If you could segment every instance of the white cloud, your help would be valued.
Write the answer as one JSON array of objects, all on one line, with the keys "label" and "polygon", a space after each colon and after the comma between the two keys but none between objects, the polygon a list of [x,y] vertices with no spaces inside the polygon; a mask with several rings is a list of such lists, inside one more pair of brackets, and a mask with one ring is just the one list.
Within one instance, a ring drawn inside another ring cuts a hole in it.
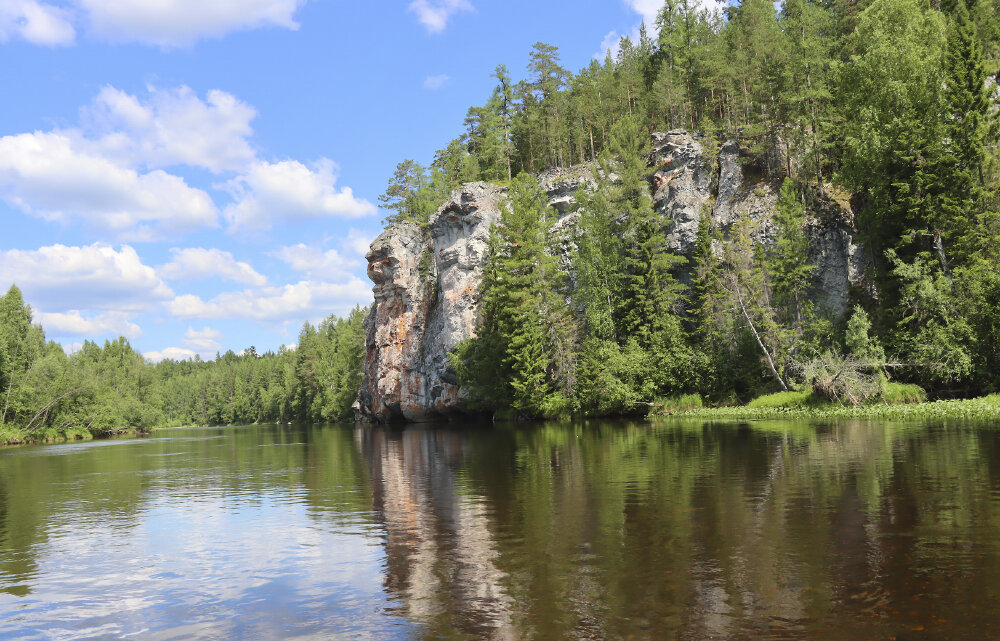
[{"label": "white cloud", "polygon": [[21,38],[31,43],[46,46],[64,46],[73,44],[75,40],[75,29],[72,23],[72,14],[69,10],[34,0],[1,0],[0,5],[0,43],[15,37]]},{"label": "white cloud", "polygon": [[206,168],[213,172],[245,170],[255,158],[255,152],[248,141],[253,132],[250,123],[258,115],[255,109],[228,93],[217,90],[209,91],[203,101],[189,88],[184,86],[171,90],[161,90],[151,86],[145,100],[110,86],[105,86],[90,106],[83,109],[82,114],[89,136],[78,141],[84,147],[88,146],[100,155],[114,159],[124,165],[155,167],[165,167],[181,164]]},{"label": "white cloud", "polygon": [[65,353],[70,356],[80,351],[83,347],[83,343],[79,342],[71,342],[73,343],[63,344],[62,346]]},{"label": "white cloud", "polygon": [[149,309],[162,301],[174,299],[174,292],[156,274],[152,267],[144,265],[134,249],[126,245],[117,250],[109,246],[98,244],[80,247],[71,247],[58,244],[34,250],[16,250],[0,251],[0,286],[5,290],[12,283],[16,283],[24,293],[26,299],[50,314],[88,309],[111,310],[121,312]]},{"label": "white cloud", "polygon": [[322,159],[311,168],[297,161],[291,160],[274,163],[257,161],[246,174],[228,182],[225,186],[237,201],[226,207],[223,213],[231,232],[246,228],[267,229],[280,220],[300,220],[330,217],[354,218],[374,214],[377,210],[369,201],[355,198],[350,187],[336,188],[336,165],[328,159]]},{"label": "white cloud", "polygon": [[272,322],[304,319],[327,315],[333,313],[345,314],[354,305],[366,303],[371,300],[371,285],[353,276],[348,282],[338,284],[325,282],[307,281],[282,286],[223,293],[206,302],[196,295],[183,295],[166,304],[170,313],[179,318],[241,318]]},{"label": "white cloud", "polygon": [[105,158],[76,149],[69,137],[60,133],[35,133],[0,137],[0,196],[13,205],[48,220],[66,221],[77,216],[95,227],[116,233],[119,237],[146,240],[165,234],[217,226],[218,213],[213,201],[204,191],[190,187],[181,178],[159,170],[143,173],[117,164]]},{"label": "white cloud", "polygon": [[294,19],[295,12],[304,4],[306,0],[72,0],[79,10],[86,13],[86,21],[95,36],[114,42],[136,42],[167,47],[188,46],[199,40],[222,37],[232,32],[265,27],[278,27],[295,30],[299,26]]},{"label": "white cloud", "polygon": [[456,13],[466,11],[473,11],[475,7],[467,0],[415,0],[409,4],[409,11],[416,14],[418,21],[432,34],[444,31],[450,18]]},{"label": "white cloud", "polygon": [[187,347],[202,353],[221,351],[222,345],[219,341],[224,339],[224,335],[220,332],[206,326],[201,330],[196,330],[190,327],[185,334],[184,341]]},{"label": "white cloud", "polygon": [[262,286],[267,284],[267,278],[258,272],[248,263],[236,260],[231,253],[217,249],[192,248],[180,249],[171,249],[173,257],[171,262],[159,267],[157,271],[162,278],[196,280],[217,277],[253,286]]},{"label": "white cloud", "polygon": [[612,58],[616,58],[620,47],[619,47],[621,38],[620,34],[615,30],[612,30],[605,35],[601,42],[599,51],[593,55],[594,58],[602,61],[610,50]]},{"label": "white cloud", "polygon": [[85,318],[77,309],[62,313],[55,313],[35,312],[34,321],[40,323],[48,334],[63,336],[70,335],[91,337],[108,333],[132,339],[139,338],[143,333],[140,327],[131,321],[130,315],[122,312],[108,312],[95,315]]},{"label": "white cloud", "polygon": [[362,266],[360,261],[344,257],[341,253],[334,249],[323,251],[318,248],[300,244],[282,247],[272,254],[287,264],[294,270],[310,278],[317,278],[330,280],[332,276],[342,275],[351,270]]},{"label": "white cloud", "polygon": [[[630,7],[634,12],[639,14],[645,22],[647,29],[651,29],[655,28],[656,17],[663,5],[662,0],[625,0],[626,5]],[[700,0],[695,0],[695,6]]]},{"label": "white cloud", "polygon": [[202,99],[186,86],[171,90],[151,89],[141,98],[107,85],[81,113],[81,127],[0,137],[0,198],[15,207],[49,221],[67,223],[81,221],[98,231],[109,232],[122,241],[153,241],[219,225],[220,211],[215,199],[223,194],[195,188],[163,168],[181,165],[228,173],[228,179],[211,187],[230,196],[222,211],[231,231],[268,229],[278,222],[336,217],[351,218],[372,215],[378,210],[367,200],[355,197],[350,187],[337,187],[337,165],[325,157],[309,166],[292,159],[271,163],[259,158],[249,141],[256,110],[230,94],[212,90]]},{"label": "white cloud", "polygon": [[345,250],[352,252],[363,258],[367,255],[371,244],[375,238],[375,234],[352,228],[349,231],[344,243]]},{"label": "white cloud", "polygon": [[160,351],[143,352],[143,357],[148,361],[152,363],[158,363],[164,360],[173,360],[177,361],[188,360],[193,360],[197,354],[193,351],[188,349],[175,347],[168,347]]},{"label": "white cloud", "polygon": [[450,82],[451,78],[446,74],[441,74],[439,75],[429,76],[425,78],[424,84],[424,88],[430,90],[437,90],[443,87]]},{"label": "white cloud", "polygon": [[18,37],[34,44],[52,46],[73,44],[77,28],[86,28],[91,35],[112,42],[135,42],[170,48],[189,46],[200,40],[222,37],[233,32],[268,27],[276,27],[295,30],[299,27],[293,16],[308,0],[66,0],[67,8],[35,0],[3,0],[0,4],[0,41]]}]

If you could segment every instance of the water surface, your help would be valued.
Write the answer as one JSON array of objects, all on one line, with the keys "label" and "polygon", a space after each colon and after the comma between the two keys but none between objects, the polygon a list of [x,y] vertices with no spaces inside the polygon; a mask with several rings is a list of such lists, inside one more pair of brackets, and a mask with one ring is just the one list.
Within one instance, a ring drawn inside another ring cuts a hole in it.
[{"label": "water surface", "polygon": [[611,422],[488,427],[454,425],[400,429],[273,426],[162,431],[153,438],[0,449],[0,638],[35,639],[810,639],[982,639],[1000,636],[1000,433],[993,425],[957,423],[717,423],[668,421],[656,424]]}]

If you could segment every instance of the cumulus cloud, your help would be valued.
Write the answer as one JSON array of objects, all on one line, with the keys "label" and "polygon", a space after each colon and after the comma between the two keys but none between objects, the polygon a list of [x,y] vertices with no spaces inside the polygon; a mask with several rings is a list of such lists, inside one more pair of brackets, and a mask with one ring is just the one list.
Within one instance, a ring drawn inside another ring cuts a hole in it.
[{"label": "cumulus cloud", "polygon": [[35,312],[34,320],[40,323],[48,334],[62,336],[68,335],[93,337],[108,333],[132,339],[139,338],[143,333],[140,327],[131,321],[130,315],[122,312],[108,312],[86,317],[77,310],[72,310],[68,312],[58,313]]},{"label": "cumulus cloud", "polygon": [[450,18],[456,13],[473,11],[475,7],[467,0],[415,0],[409,4],[409,11],[415,14],[419,22],[432,34],[440,33],[444,31]]},{"label": "cumulus cloud", "polygon": [[0,137],[0,194],[8,203],[48,220],[66,221],[78,217],[95,227],[113,232],[125,239],[147,240],[163,234],[189,231],[197,228],[217,226],[218,213],[214,203],[205,191],[188,186],[182,178],[157,170],[144,173],[115,163],[103,157],[78,149],[70,138],[62,133],[35,133]]},{"label": "cumulus cloud", "polygon": [[333,313],[345,314],[354,305],[366,303],[371,300],[371,285],[353,276],[349,281],[342,283],[303,281],[278,287],[268,287],[238,292],[225,292],[206,302],[196,295],[181,295],[167,303],[167,308],[176,318],[242,318],[262,321],[277,322],[324,316]]},{"label": "cumulus cloud", "polygon": [[248,140],[253,132],[250,122],[258,115],[255,109],[228,93],[218,90],[209,91],[203,101],[187,86],[166,90],[150,87],[145,100],[110,86],[104,86],[91,105],[81,110],[85,127],[78,144],[124,165],[154,167],[166,167],[183,164],[195,167],[203,167],[213,172],[245,170],[251,163],[256,154]]},{"label": "cumulus cloud", "polygon": [[275,27],[296,30],[299,26],[293,15],[307,0],[155,0],[67,0],[68,7],[60,7],[35,0],[4,0],[0,5],[0,39],[18,37],[35,44],[51,46],[73,44],[77,28],[86,28],[94,37],[113,42],[134,42],[169,48],[189,46],[200,40],[222,37],[232,32],[268,27]]},{"label": "cumulus cloud", "polygon": [[344,274],[350,270],[359,268],[363,265],[358,260],[347,258],[335,249],[331,249],[326,251],[300,243],[296,245],[282,247],[272,254],[287,264],[294,270],[310,278],[330,279],[335,276]]},{"label": "cumulus cloud", "polygon": [[223,214],[232,232],[244,229],[268,229],[279,220],[303,220],[330,217],[353,218],[374,214],[377,210],[369,201],[355,197],[350,187],[336,189],[336,165],[324,157],[311,168],[297,161],[290,160],[273,163],[257,160],[246,174],[228,182],[225,186],[237,201],[224,209]]},{"label": "cumulus cloud", "polygon": [[190,327],[185,334],[184,341],[188,348],[203,353],[221,351],[222,345],[219,341],[224,340],[224,335],[218,331],[206,326],[201,330],[196,330]]},{"label": "cumulus cloud", "polygon": [[161,266],[157,270],[161,278],[170,279],[199,280],[214,277],[230,280],[252,286],[262,286],[267,284],[267,278],[258,272],[248,263],[236,260],[231,253],[217,249],[194,248],[178,249],[171,249],[173,258],[171,262]]},{"label": "cumulus cloud", "polygon": [[[325,157],[309,166],[295,160],[268,162],[259,158],[249,141],[257,110],[224,91],[211,91],[202,99],[186,86],[166,91],[153,88],[142,98],[109,86],[102,89],[91,105],[81,109],[81,127],[47,132],[25,133],[0,137],[0,200],[45,220],[66,223],[81,221],[98,231],[109,232],[122,241],[153,241],[219,225],[220,213],[215,197],[232,201],[222,209],[231,232],[243,229],[268,229],[278,222],[332,217],[351,218],[374,214],[378,210],[367,200],[355,197],[350,187],[337,187],[337,165]],[[163,170],[178,164],[236,176],[213,186],[213,194],[191,186],[181,177]]]},{"label": "cumulus cloud", "polygon": [[352,228],[349,231],[344,243],[345,250],[352,252],[363,258],[364,258],[370,249],[371,244],[375,238],[374,234],[364,231]]},{"label": "cumulus cloud", "polygon": [[445,74],[441,74],[439,75],[429,76],[425,78],[424,84],[424,88],[430,90],[437,90],[443,87],[450,82],[451,78]]},{"label": "cumulus cloud", "polygon": [[[663,4],[662,0],[625,0],[626,4],[636,13],[640,15],[648,28],[654,28],[656,17]],[[696,0],[693,4],[697,5],[700,0]]]},{"label": "cumulus cloud", "polygon": [[76,31],[72,23],[73,15],[69,10],[34,0],[3,0],[0,4],[0,42],[4,42],[12,38],[19,38],[31,43],[46,46],[64,46],[74,44]]},{"label": "cumulus cloud", "polygon": [[31,43],[46,46],[63,46],[73,44],[76,32],[72,24],[72,13],[66,9],[34,0],[4,0],[0,5],[0,43],[13,38],[21,38]]},{"label": "cumulus cloud", "polygon": [[[125,245],[118,250],[102,244],[78,247],[57,244],[34,250],[14,250],[0,251],[0,285],[4,290],[14,282],[24,291],[25,298],[49,314],[70,313],[55,322],[72,323],[74,310],[98,309],[120,312],[144,310],[154,307],[160,302],[172,300],[175,295],[169,286],[159,278],[152,267],[144,265],[133,247]],[[121,317],[105,316],[106,320]]]},{"label": "cumulus cloud", "polygon": [[174,347],[168,347],[162,350],[158,351],[143,352],[143,357],[148,361],[152,363],[158,363],[164,360],[172,360],[177,361],[188,360],[192,360],[197,356],[195,352],[189,349]]}]

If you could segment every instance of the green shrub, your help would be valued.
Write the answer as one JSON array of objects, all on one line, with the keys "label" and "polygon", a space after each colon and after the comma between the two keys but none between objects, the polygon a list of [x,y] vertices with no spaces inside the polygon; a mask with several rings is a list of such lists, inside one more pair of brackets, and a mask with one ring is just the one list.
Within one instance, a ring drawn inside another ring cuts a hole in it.
[{"label": "green shrub", "polygon": [[653,414],[670,414],[676,412],[703,408],[704,405],[702,397],[696,393],[657,398],[654,404]]},{"label": "green shrub", "polygon": [[811,388],[808,387],[804,389],[795,391],[786,391],[765,395],[752,400],[745,407],[752,409],[791,408],[805,407],[818,404],[821,401],[815,397]]},{"label": "green shrub", "polygon": [[925,390],[921,387],[917,385],[892,382],[883,382],[881,395],[883,401],[887,404],[902,404],[923,403],[927,399]]}]

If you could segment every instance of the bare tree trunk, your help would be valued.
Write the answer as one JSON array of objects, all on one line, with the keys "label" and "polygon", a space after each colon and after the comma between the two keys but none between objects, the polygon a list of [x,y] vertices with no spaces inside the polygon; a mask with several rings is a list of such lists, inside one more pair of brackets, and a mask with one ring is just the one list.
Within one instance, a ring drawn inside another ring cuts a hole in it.
[{"label": "bare tree trunk", "polygon": [[763,353],[772,374],[779,383],[784,391],[788,391],[788,387],[776,369],[773,359],[769,351],[764,344],[752,321],[743,301],[742,295],[738,283],[736,289],[737,298],[743,315],[747,322],[755,339]]}]

